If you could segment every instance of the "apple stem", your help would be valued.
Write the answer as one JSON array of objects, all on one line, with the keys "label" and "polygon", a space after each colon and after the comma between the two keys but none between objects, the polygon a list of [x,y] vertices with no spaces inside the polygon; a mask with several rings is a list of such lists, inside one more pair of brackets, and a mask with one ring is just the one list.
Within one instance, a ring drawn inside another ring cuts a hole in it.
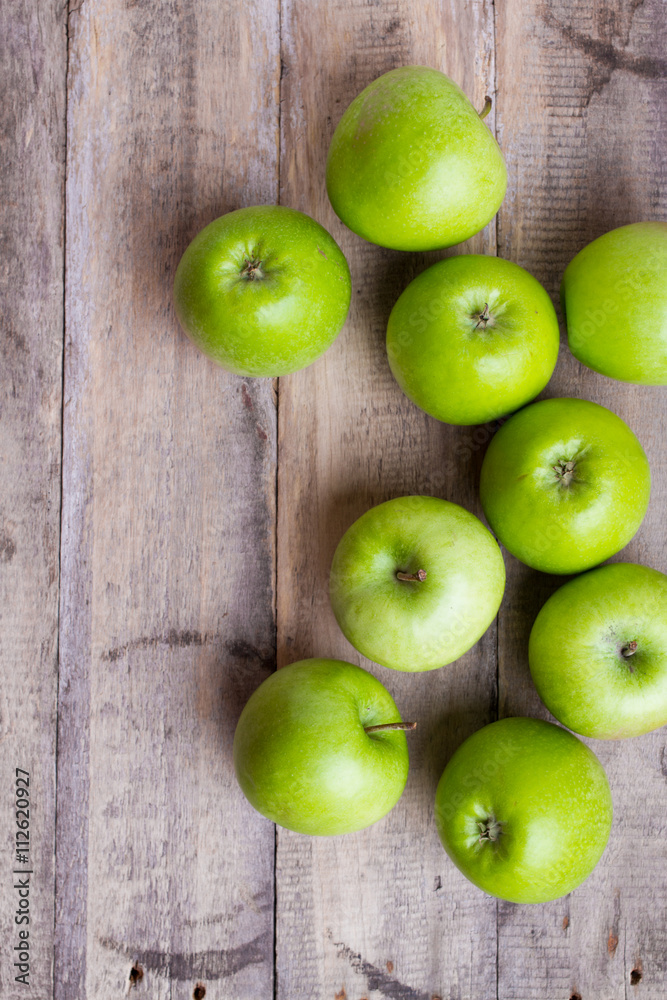
[{"label": "apple stem", "polygon": [[364,731],[368,734],[378,732],[398,730],[404,731],[413,730],[417,727],[417,722],[394,722],[396,723],[383,724],[365,727]]},{"label": "apple stem", "polygon": [[397,579],[404,582],[423,582],[427,576],[427,572],[420,568],[415,574],[411,574],[401,571],[397,571],[396,576]]},{"label": "apple stem", "polygon": [[622,657],[628,658],[636,652],[638,645],[637,641],[633,640],[626,644],[621,650]]},{"label": "apple stem", "polygon": [[482,110],[478,113],[481,120],[483,120],[489,113],[492,107],[492,100],[490,96],[486,95],[484,100],[485,100],[484,106]]},{"label": "apple stem", "polygon": [[484,303],[484,307],[481,313],[477,314],[477,322],[474,329],[478,329],[482,323],[485,330],[490,317],[488,310],[488,303]]}]

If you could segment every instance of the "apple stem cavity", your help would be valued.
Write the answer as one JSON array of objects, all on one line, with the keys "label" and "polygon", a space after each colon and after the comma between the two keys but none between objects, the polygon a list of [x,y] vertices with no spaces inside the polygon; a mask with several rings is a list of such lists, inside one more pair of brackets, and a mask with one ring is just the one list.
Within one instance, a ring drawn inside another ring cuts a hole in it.
[{"label": "apple stem cavity", "polygon": [[264,276],[261,268],[262,262],[259,258],[254,258],[252,259],[245,259],[241,272],[241,276],[248,281],[252,281],[260,279]]},{"label": "apple stem cavity", "polygon": [[480,831],[479,842],[482,843],[486,841],[497,843],[502,833],[502,822],[496,820],[495,815],[490,815],[486,820],[478,822],[478,827]]},{"label": "apple stem cavity", "polygon": [[420,568],[416,573],[412,574],[401,571],[396,571],[396,578],[403,582],[423,582],[427,576],[427,572]]},{"label": "apple stem cavity", "polygon": [[481,120],[485,119],[489,113],[492,107],[492,98],[486,94],[484,101],[484,105],[482,109],[478,114]]},{"label": "apple stem cavity", "polygon": [[552,467],[561,486],[565,487],[569,487],[571,483],[577,481],[575,477],[576,467],[576,462],[573,460],[560,460],[557,464]]},{"label": "apple stem cavity", "polygon": [[363,728],[367,734],[379,732],[400,730],[401,731],[407,731],[414,730],[417,726],[417,722],[396,722],[392,723],[376,725]]}]

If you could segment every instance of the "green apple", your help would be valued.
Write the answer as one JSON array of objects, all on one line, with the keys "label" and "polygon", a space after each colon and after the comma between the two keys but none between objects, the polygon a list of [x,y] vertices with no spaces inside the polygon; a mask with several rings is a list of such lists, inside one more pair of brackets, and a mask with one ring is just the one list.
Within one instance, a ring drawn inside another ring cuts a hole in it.
[{"label": "green apple", "polygon": [[441,260],[419,275],[403,292],[390,314],[387,332],[387,349],[390,367],[402,390],[416,405],[438,420],[459,425],[481,424],[511,413],[537,396],[549,381],[557,360],[560,332],[555,310],[545,289],[526,271],[514,263],[492,256],[463,255]]},{"label": "green apple", "polygon": [[540,611],[532,628],[529,645],[530,669],[539,694],[548,709],[562,724],[584,736],[602,739],[617,739],[640,735],[667,724],[667,576],[646,566],[626,563],[617,563],[595,569],[567,583],[554,593]]},{"label": "green apple", "polygon": [[254,808],[277,824],[297,832],[313,835],[333,835],[359,830],[378,821],[395,806],[403,791],[408,775],[408,752],[404,729],[414,728],[414,724],[402,724],[398,710],[388,690],[366,670],[340,660],[306,659],[286,667],[269,676],[252,695],[241,714],[234,737],[234,766],[240,787]]},{"label": "green apple", "polygon": [[667,385],[667,222],[643,222],[620,227],[605,234],[584,247],[568,265],[562,282],[561,295],[566,321],[570,349],[577,359],[595,371],[621,381],[649,385]]},{"label": "green apple", "polygon": [[186,334],[207,355],[229,371],[239,375],[273,377],[296,371],[310,364],[331,345],[345,322],[350,302],[351,285],[349,269],[343,253],[328,232],[309,216],[282,206],[269,205],[246,208],[231,212],[213,221],[196,236],[184,252],[175,274],[174,297],[177,316]]},{"label": "green apple", "polygon": [[538,401],[511,417],[497,432],[488,449],[482,465],[480,487],[481,502],[488,522],[502,544],[519,560],[536,569],[555,574],[575,574],[599,564],[624,547],[639,529],[648,505],[650,490],[650,472],[646,455],[632,431],[616,414],[588,400],[564,398]]},{"label": "green apple", "polygon": [[423,66],[409,66],[390,71],[374,81],[358,95],[345,112],[332,137],[326,168],[327,191],[335,212],[350,229],[368,241],[398,250],[420,251],[447,247],[464,241],[482,229],[495,216],[506,192],[507,178],[504,160],[495,138],[457,84],[439,71]]},{"label": "green apple", "polygon": [[612,819],[612,802],[609,784],[602,765],[588,747],[566,730],[544,721],[526,718],[506,718],[483,727],[462,744],[446,766],[436,790],[435,815],[439,836],[449,857],[469,880],[489,894],[515,903],[542,903],[566,895],[586,879],[600,859],[608,840]]},{"label": "green apple", "polygon": [[347,639],[359,652],[383,666],[402,671],[427,671],[455,661],[481,638],[497,614],[504,591],[505,571],[502,555],[493,537],[475,516],[458,505],[434,497],[412,496],[390,500],[368,510],[345,533],[334,554],[330,578],[330,597],[336,619]]}]

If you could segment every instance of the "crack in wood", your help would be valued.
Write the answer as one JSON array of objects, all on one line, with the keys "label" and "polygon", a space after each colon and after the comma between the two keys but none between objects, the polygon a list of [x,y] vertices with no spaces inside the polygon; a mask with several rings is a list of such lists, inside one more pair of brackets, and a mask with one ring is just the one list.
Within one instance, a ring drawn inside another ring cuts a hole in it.
[{"label": "crack in wood", "polygon": [[274,653],[267,656],[246,640],[242,639],[228,640],[225,644],[225,648],[229,655],[240,660],[256,660],[262,669],[272,672],[276,669],[276,662]]},{"label": "crack in wood", "polygon": [[554,28],[575,48],[593,60],[597,67],[599,78],[596,82],[594,90],[598,91],[609,82],[613,73],[617,70],[623,70],[635,76],[648,79],[662,79],[667,73],[667,59],[656,56],[635,55],[601,39],[597,39],[576,30],[569,25],[564,25],[548,11],[544,17],[545,23]]},{"label": "crack in wood", "polygon": [[2,531],[0,531],[0,562],[9,563],[13,558],[16,552],[16,547],[14,541],[9,535]]},{"label": "crack in wood", "polygon": [[619,931],[621,916],[621,910],[620,891],[616,890],[614,894],[614,909],[612,925],[610,928],[607,943],[607,950],[610,958],[614,958],[619,942]]},{"label": "crack in wood", "polygon": [[[100,659],[104,662],[114,662],[131,652],[145,650],[161,646],[172,648],[200,647],[211,644],[220,639],[220,635],[203,633],[196,630],[180,630],[172,629],[163,635],[143,636],[103,652]],[[245,639],[232,639],[225,642],[224,647],[229,655],[240,660],[256,660],[263,669],[271,671],[275,668],[275,658],[273,654],[266,656]]]},{"label": "crack in wood", "polygon": [[422,992],[399,981],[373,964],[362,958],[361,954],[355,952],[348,946],[343,943],[334,941],[332,933],[329,929],[326,934],[336,949],[338,958],[345,959],[356,973],[366,978],[369,992],[377,991],[390,1000],[432,1000],[432,994]]},{"label": "crack in wood", "polygon": [[254,409],[254,405],[252,397],[248,390],[247,384],[242,383],[241,388],[242,399],[244,407],[252,412]]},{"label": "crack in wood", "polygon": [[173,648],[186,648],[192,646],[198,647],[203,646],[215,640],[217,636],[199,632],[195,630],[180,630],[172,629],[163,635],[149,636],[143,636],[119,646],[109,649],[101,654],[102,661],[109,662],[114,662],[130,652],[152,648],[163,645]]},{"label": "crack in wood", "polygon": [[266,931],[248,942],[230,949],[212,950],[192,953],[184,952],[169,953],[158,950],[139,950],[129,948],[109,938],[100,939],[101,946],[119,953],[133,960],[136,968],[141,968],[144,975],[149,971],[167,979],[178,981],[196,980],[213,981],[232,977],[251,965],[258,965],[270,960],[272,952],[272,940],[270,932]]}]

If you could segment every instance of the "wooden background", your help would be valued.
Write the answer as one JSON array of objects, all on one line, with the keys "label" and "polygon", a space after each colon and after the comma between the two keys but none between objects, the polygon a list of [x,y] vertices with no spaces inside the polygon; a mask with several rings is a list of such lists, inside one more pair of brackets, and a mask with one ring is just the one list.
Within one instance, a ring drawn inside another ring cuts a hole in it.
[{"label": "wooden background", "polygon": [[[489,119],[507,157],[510,187],[497,219],[462,249],[501,255],[530,269],[555,298],[565,264],[585,243],[612,227],[647,218],[667,219],[667,15],[663,0],[237,0],[69,0],[5,0],[0,12],[2,86],[0,464],[0,993],[3,998],[202,1000],[579,1000],[663,1000],[667,993],[667,755],[664,731],[619,744],[594,744],[613,784],[615,819],[608,851],[592,877],[568,898],[534,908],[486,898],[454,869],[439,845],[431,813],[435,785],[446,760],[467,735],[500,715],[546,715],[528,678],[527,636],[536,611],[558,584],[507,557],[508,587],[498,620],[475,648],[453,666],[425,676],[402,675],[371,666],[419,728],[410,738],[412,772],[402,801],[384,821],[359,834],[322,841],[276,829],[247,806],[232,778],[231,749],[235,722],[249,693],[278,665],[315,654],[361,660],[336,628],[325,591],[330,557],[344,529],[372,503],[417,490],[458,502],[478,513],[478,474],[490,428],[448,428],[423,415],[404,398],[389,373],[382,341],[390,307],[409,280],[438,256],[389,252],[361,242],[335,219],[323,186],[328,139],[348,102],[377,75],[403,64],[424,63],[446,71],[480,108],[487,92],[495,97]],[[331,230],[349,258],[354,298],[347,326],[332,349],[311,368],[276,382],[239,379],[216,368],[187,342],[174,319],[170,287],[180,254],[201,226],[234,207],[279,202],[309,212]],[[624,386],[582,368],[564,347],[547,395],[575,394],[604,403],[631,423],[649,454],[655,483],[647,521],[622,555],[667,571],[665,390]],[[32,772],[31,988],[13,983],[12,798],[15,766]]]}]

